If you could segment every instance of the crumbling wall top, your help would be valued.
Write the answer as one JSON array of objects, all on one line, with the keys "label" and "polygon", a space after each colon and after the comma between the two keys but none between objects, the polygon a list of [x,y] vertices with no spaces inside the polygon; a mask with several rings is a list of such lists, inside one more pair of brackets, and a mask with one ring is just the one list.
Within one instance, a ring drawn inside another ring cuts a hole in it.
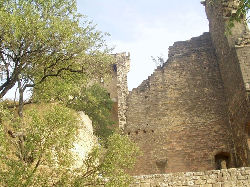
[{"label": "crumbling wall top", "polygon": [[122,73],[128,73],[130,69],[130,53],[128,52],[129,53],[124,52],[120,52],[122,53],[117,53],[112,55],[114,56],[116,60],[116,64],[119,66],[122,66],[123,67],[123,71],[126,71]]},{"label": "crumbling wall top", "polygon": [[202,3],[200,4],[203,4],[205,6],[214,6],[216,4],[220,4],[222,6],[223,12],[223,17],[227,19],[236,14],[238,6],[240,5],[240,1],[238,0],[204,0],[200,2]]}]

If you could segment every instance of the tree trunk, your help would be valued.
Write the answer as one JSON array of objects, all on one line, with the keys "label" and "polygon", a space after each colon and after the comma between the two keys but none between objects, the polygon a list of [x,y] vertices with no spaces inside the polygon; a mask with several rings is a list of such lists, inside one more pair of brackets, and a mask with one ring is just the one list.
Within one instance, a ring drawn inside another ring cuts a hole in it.
[{"label": "tree trunk", "polygon": [[19,117],[21,117],[22,119],[23,115],[23,110],[24,104],[23,97],[24,89],[22,87],[21,81],[19,78],[18,83],[19,94],[19,98],[18,113]]}]

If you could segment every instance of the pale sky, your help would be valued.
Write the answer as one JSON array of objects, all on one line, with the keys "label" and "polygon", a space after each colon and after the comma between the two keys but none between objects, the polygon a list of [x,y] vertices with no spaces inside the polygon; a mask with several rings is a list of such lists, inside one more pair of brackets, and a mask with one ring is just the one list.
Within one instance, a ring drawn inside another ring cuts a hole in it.
[{"label": "pale sky", "polygon": [[208,22],[205,13],[205,8],[200,4],[200,0],[118,0],[77,0],[78,4],[78,10],[80,13],[85,15],[97,25],[97,29],[111,34],[107,41],[110,46],[115,48],[114,52],[130,52],[131,56],[131,67],[128,76],[128,84],[129,90],[136,87],[152,73],[155,67],[151,57],[163,56],[167,60],[168,51],[168,47],[172,45],[176,41],[183,41],[200,35],[204,32],[208,32]]}]

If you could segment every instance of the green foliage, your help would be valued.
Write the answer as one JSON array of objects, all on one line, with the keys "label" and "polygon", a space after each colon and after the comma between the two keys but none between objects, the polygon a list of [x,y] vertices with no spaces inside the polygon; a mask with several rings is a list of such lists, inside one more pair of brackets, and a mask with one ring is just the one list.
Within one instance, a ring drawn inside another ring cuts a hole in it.
[{"label": "green foliage", "polygon": [[[240,3],[235,16],[233,18],[237,21],[241,21],[242,17],[248,16],[247,15],[248,11],[249,13],[250,5],[250,0],[240,0]],[[249,17],[246,17],[247,22],[250,22],[250,21]]]},{"label": "green foliage", "polygon": [[162,67],[163,65],[166,61],[164,57],[163,56],[162,54],[161,56],[157,56],[156,58],[152,56],[151,57],[153,62],[156,66],[157,67]]},{"label": "green foliage", "polygon": [[[0,127],[0,186],[15,186],[19,187],[28,186],[96,186],[103,185],[112,187],[115,186],[127,187],[133,179],[125,172],[129,169],[133,167],[136,158],[139,154],[138,148],[130,141],[128,137],[115,133],[106,138],[105,148],[102,146],[95,147],[85,160],[80,168],[74,169],[71,167],[74,162],[74,158],[70,150],[76,137],[78,125],[77,116],[73,110],[58,104],[45,104],[39,103],[39,105],[33,105],[25,107],[23,119],[13,115],[1,105],[0,109],[0,114],[4,121]],[[99,85],[94,85],[83,92],[87,93],[82,100],[71,100],[75,102],[70,104],[73,108],[80,110],[88,106],[90,111],[97,116],[103,114],[103,109],[96,111],[96,107],[104,107],[109,106],[106,112],[108,113],[112,104],[107,93]],[[104,115],[102,120],[106,120]]]},{"label": "green foliage", "polygon": [[231,16],[227,24],[226,30],[226,34],[232,34],[232,29],[235,25],[235,22],[240,22],[245,21],[249,23],[250,23],[250,20],[248,16],[247,18],[247,13],[249,12],[250,6],[250,0],[240,0],[239,3],[239,5],[237,9],[236,13]]},{"label": "green foliage", "polygon": [[83,88],[80,93],[79,95],[75,95],[72,100],[68,101],[68,106],[78,111],[83,111],[92,119],[95,134],[105,142],[107,139],[112,133],[112,126],[114,123],[111,119],[111,111],[113,104],[113,103],[108,94],[106,90],[97,84],[95,84],[92,86],[87,88]]},{"label": "green foliage", "polygon": [[64,78],[66,74],[79,74],[89,78],[99,76],[108,71],[110,58],[107,54],[109,51],[105,45],[104,36],[101,32],[95,30],[95,27],[81,15],[77,13],[76,6],[76,1],[67,0],[0,0],[0,39],[1,43],[0,52],[0,60],[2,79],[0,82],[0,99],[19,81],[21,84],[20,88],[24,90],[29,87],[33,87],[45,81],[49,77],[59,77]]},{"label": "green foliage", "polygon": [[[102,97],[95,89],[96,98],[94,99],[93,88],[86,90],[87,82],[92,79],[98,79],[105,76],[104,74],[110,71],[110,64],[114,60],[111,56],[107,54],[108,50],[105,44],[102,33],[98,31],[81,15],[76,12],[76,1],[48,0],[24,0],[12,1],[3,0],[0,4],[0,19],[1,46],[0,51],[1,55],[0,62],[3,68],[1,71],[4,77],[0,84],[0,99],[18,80],[20,83],[19,92],[24,92],[25,89],[29,87],[33,88],[33,94],[32,98],[34,102],[40,101],[51,102],[59,102],[66,105],[69,101],[71,95],[85,106],[80,108],[88,113],[92,119],[98,136],[106,137],[111,134],[111,130],[107,128],[111,123],[109,111],[110,103],[106,97],[104,103],[108,106],[94,102]],[[23,103],[21,97],[18,104]],[[106,95],[103,90],[99,89],[99,91]],[[84,20],[81,26],[80,20]],[[21,110],[23,106],[18,106]],[[76,99],[73,100],[77,104]],[[86,105],[89,101],[90,105]]]},{"label": "green foliage", "polygon": [[[128,187],[131,182],[132,182],[133,178],[127,174],[126,175],[126,170],[131,168],[134,166],[136,157],[141,154],[136,146],[132,143],[128,137],[115,133],[108,138],[107,147],[106,149],[102,149],[101,147],[97,147],[89,154],[87,159],[84,161],[84,165],[80,168],[72,172],[78,174],[69,181],[70,186],[80,187],[81,186],[95,186],[104,185],[108,187],[117,187],[115,186],[124,187]],[[66,182],[68,180],[64,180],[64,185]],[[64,178],[68,178],[66,174]],[[67,174],[70,176],[70,173]]]},{"label": "green foliage", "polygon": [[62,104],[64,104],[68,103],[71,97],[72,96],[79,95],[81,91],[82,88],[85,87],[87,81],[87,77],[86,80],[82,75],[78,74],[74,74],[68,75],[65,73],[59,77],[55,78],[56,77],[50,77],[45,81],[38,85],[33,89],[32,100],[35,102],[58,102]]},{"label": "green foliage", "polygon": [[[18,82],[19,96],[18,116],[15,103],[5,102],[0,102],[0,186],[13,186],[17,187],[36,186],[96,186],[105,183],[105,186],[128,186],[131,179],[126,173],[126,169],[131,168],[135,161],[135,157],[138,153],[138,149],[127,137],[112,133],[110,126],[114,122],[110,121],[110,111],[112,107],[112,103],[106,91],[98,85],[89,86],[89,80],[97,80],[108,73],[113,59],[108,53],[103,34],[95,29],[95,27],[82,16],[77,13],[75,0],[0,0],[0,73],[1,77],[0,84],[0,99]],[[100,145],[93,150],[80,168],[73,169],[74,159],[71,149],[77,136],[78,122],[77,112],[82,110],[88,114],[93,121],[95,132],[105,143],[105,149]],[[21,96],[27,88],[31,88],[33,92],[32,100],[37,103],[25,106],[22,113],[23,105],[23,100]],[[12,111],[6,108],[13,106]]]},{"label": "green foliage", "polygon": [[[29,186],[94,186],[103,185],[112,187],[117,186],[126,187],[131,183],[132,179],[125,171],[133,167],[136,158],[140,153],[137,147],[131,141],[128,137],[115,133],[108,138],[106,148],[99,146],[93,149],[92,151],[84,161],[82,166],[76,169],[71,168],[74,158],[70,150],[75,140],[77,128],[77,121],[75,112],[65,107],[58,105],[45,105],[37,107],[37,106],[24,112],[24,119],[18,120],[12,116],[7,114],[8,112],[1,109],[1,116],[4,112],[8,118],[0,127],[0,186],[14,186],[18,187]],[[20,127],[19,123],[24,123],[26,128],[21,131],[17,131]],[[6,132],[9,129],[11,129],[12,135]]]},{"label": "green foliage", "polygon": [[[70,167],[73,162],[72,152],[70,150],[73,146],[77,132],[78,123],[75,112],[65,107],[56,104],[46,106],[32,107],[32,109],[25,111],[23,120],[16,117],[11,117],[2,124],[0,132],[1,136],[1,145],[0,147],[2,151],[0,162],[1,171],[0,176],[0,184],[3,186],[28,186],[40,179],[35,174],[41,164],[47,167],[55,167],[59,171],[60,169]],[[33,179],[34,176],[37,179]]]},{"label": "green foliage", "polygon": [[[105,142],[112,133],[112,126],[114,123],[111,119],[111,111],[113,103],[109,96],[107,92],[104,88],[97,84],[87,87],[83,87],[84,83],[82,81],[78,82],[77,75],[72,77],[68,77],[65,79],[54,79],[52,78],[45,82],[41,84],[39,88],[34,88],[33,100],[37,102],[59,102],[77,111],[84,111],[91,119],[93,123],[94,132],[101,140]],[[81,82],[83,85],[81,86]]]},{"label": "green foliage", "polygon": [[115,134],[109,137],[108,141],[107,150],[101,166],[101,170],[102,174],[104,177],[108,177],[108,183],[105,185],[110,187],[115,186],[128,186],[132,179],[127,173],[126,175],[126,170],[130,169],[134,166],[136,158],[140,153],[138,147],[133,143],[131,141],[127,136],[123,136],[116,133]]},{"label": "green foliage", "polygon": [[[250,23],[250,17],[249,19],[248,14],[250,7],[250,0],[238,0],[238,4],[239,3],[237,8],[236,13],[232,14],[229,19],[227,23],[227,25],[226,29],[225,34],[228,34],[226,35],[232,34],[232,29],[235,25],[235,22],[240,22],[244,21],[248,23]],[[215,6],[215,3],[218,2],[222,3],[221,2],[220,0],[209,0],[208,2],[211,6]]]},{"label": "green foliage", "polygon": [[5,109],[6,102],[9,102],[7,101],[4,102],[0,100],[0,125],[2,125],[3,121],[5,121],[10,118],[10,112],[9,111]]}]

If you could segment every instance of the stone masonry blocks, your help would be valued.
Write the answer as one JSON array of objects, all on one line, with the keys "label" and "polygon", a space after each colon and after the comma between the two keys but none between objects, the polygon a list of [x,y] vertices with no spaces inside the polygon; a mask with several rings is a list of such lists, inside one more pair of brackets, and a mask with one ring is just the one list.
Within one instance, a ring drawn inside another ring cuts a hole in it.
[{"label": "stone masonry blocks", "polygon": [[135,177],[135,182],[129,187],[246,187],[250,186],[250,167],[240,168],[235,169],[235,168],[219,170],[214,170],[202,172],[187,172],[164,174],[144,175]]}]

